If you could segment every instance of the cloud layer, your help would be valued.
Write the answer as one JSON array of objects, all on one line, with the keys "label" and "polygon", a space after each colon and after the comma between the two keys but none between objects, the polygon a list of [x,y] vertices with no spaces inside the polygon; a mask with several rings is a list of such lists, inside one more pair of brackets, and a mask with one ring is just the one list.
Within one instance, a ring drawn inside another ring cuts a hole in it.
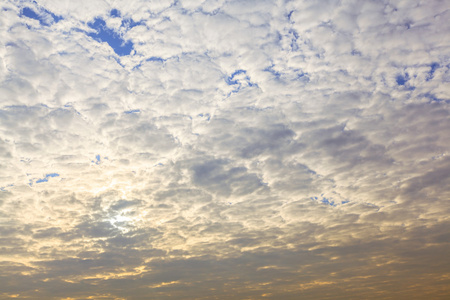
[{"label": "cloud layer", "polygon": [[450,295],[450,218],[450,84],[449,4],[445,1],[171,1],[9,1],[1,3],[0,45],[0,298],[29,299],[413,299],[444,299]]}]

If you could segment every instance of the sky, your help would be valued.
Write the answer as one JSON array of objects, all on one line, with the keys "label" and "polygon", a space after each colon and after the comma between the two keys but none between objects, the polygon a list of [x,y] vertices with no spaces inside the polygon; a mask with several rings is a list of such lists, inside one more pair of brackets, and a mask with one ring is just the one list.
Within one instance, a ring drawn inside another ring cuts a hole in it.
[{"label": "sky", "polygon": [[0,299],[87,300],[196,299],[450,299],[450,2],[445,0],[294,0],[177,0],[173,1],[55,0],[3,0],[0,9]]}]

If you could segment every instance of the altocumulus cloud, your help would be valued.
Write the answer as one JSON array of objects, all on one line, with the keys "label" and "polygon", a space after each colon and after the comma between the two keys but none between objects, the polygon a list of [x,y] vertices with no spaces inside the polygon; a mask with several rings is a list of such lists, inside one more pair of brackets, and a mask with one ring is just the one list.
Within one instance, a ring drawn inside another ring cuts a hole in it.
[{"label": "altocumulus cloud", "polygon": [[214,0],[188,1],[6,1],[1,2],[0,45],[0,298],[43,299],[439,299],[450,297],[450,157],[450,24],[449,1],[250,1]]}]

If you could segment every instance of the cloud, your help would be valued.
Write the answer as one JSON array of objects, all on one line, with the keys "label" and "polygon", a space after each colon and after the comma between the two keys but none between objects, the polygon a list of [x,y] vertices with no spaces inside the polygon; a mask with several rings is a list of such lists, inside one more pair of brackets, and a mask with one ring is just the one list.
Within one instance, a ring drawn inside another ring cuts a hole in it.
[{"label": "cloud", "polygon": [[22,2],[8,1],[1,3],[0,44],[0,298],[67,299],[164,299],[291,299],[362,298],[444,298],[449,295],[448,250],[450,165],[448,140],[450,124],[448,18],[449,8],[445,1],[418,2],[362,1],[137,1],[127,3],[55,1]]}]

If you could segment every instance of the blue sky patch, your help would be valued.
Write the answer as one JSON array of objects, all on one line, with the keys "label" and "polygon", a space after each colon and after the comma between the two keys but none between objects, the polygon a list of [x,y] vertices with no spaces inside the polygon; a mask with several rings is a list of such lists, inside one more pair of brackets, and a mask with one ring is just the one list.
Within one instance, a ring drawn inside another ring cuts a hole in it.
[{"label": "blue sky patch", "polygon": [[[122,21],[121,26],[126,28],[129,29],[139,25],[143,25],[145,23],[141,22],[135,22],[133,19],[129,18],[124,18]],[[112,9],[110,12],[110,17],[117,18],[121,18],[122,16],[121,12],[117,9]]]},{"label": "blue sky patch", "polygon": [[199,114],[198,115],[198,116],[203,118],[204,116],[208,122],[209,120],[210,122],[211,117],[212,116],[208,113],[205,114],[201,113]]},{"label": "blue sky patch", "polygon": [[159,57],[153,57],[155,56],[151,57],[145,61],[152,61],[159,62],[163,63],[165,60],[163,58]]},{"label": "blue sky patch", "polygon": [[[338,205],[335,201],[330,198],[323,197],[323,195],[320,195],[321,199],[318,197],[317,196],[311,197],[309,198],[313,201],[317,201],[324,204],[335,207]],[[341,204],[344,204],[350,202],[348,201],[342,201]]]},{"label": "blue sky patch", "polygon": [[299,45],[298,47],[297,41],[299,37],[299,35],[297,31],[293,29],[290,29],[289,32],[292,36],[291,41],[291,46],[290,44],[291,50],[292,51],[298,51],[299,49]]},{"label": "blue sky patch", "polygon": [[195,12],[201,13],[208,16],[213,16],[217,15],[220,11],[220,8],[217,8],[210,12],[204,10],[203,7],[197,8]]},{"label": "blue sky patch", "polygon": [[9,185],[2,187],[0,187],[0,191],[6,191],[6,188],[11,187],[15,186],[13,185],[15,184],[9,184]]},{"label": "blue sky patch", "polygon": [[225,78],[226,83],[230,86],[232,86],[235,88],[229,93],[228,93],[227,97],[234,93],[238,93],[241,89],[248,86],[249,87],[257,87],[259,86],[255,83],[251,82],[250,78],[247,74],[247,70],[239,69],[234,71],[231,75]]},{"label": "blue sky patch", "polygon": [[95,157],[95,161],[93,160],[90,162],[97,164],[95,165],[99,165],[101,162],[101,157],[98,153]]},{"label": "blue sky patch", "polygon": [[242,74],[246,74],[246,71],[241,69],[234,71],[228,78],[227,76],[226,81],[229,86],[230,85],[238,84],[238,80],[236,79],[235,78],[236,75]]},{"label": "blue sky patch", "polygon": [[47,175],[43,178],[36,180],[36,183],[48,182],[48,178],[53,177],[59,177],[59,174],[57,173],[52,173],[48,174],[45,174]]},{"label": "blue sky patch", "polygon": [[397,75],[396,80],[397,85],[405,88],[405,90],[411,91],[415,90],[415,86],[410,85],[408,82],[410,78],[408,73],[403,74],[405,75]]},{"label": "blue sky patch", "polygon": [[123,113],[128,114],[132,114],[141,112],[139,109],[135,109],[133,110],[126,111]]},{"label": "blue sky patch", "polygon": [[421,95],[422,96],[429,99],[429,103],[434,102],[444,102],[449,103],[449,101],[447,101],[444,99],[439,98],[434,94],[430,93],[426,93]]},{"label": "blue sky patch", "polygon": [[405,83],[409,80],[409,76],[407,72],[405,75],[397,75],[396,80],[397,84],[402,86],[406,84]]},{"label": "blue sky patch", "polygon": [[145,24],[142,22],[135,22],[133,19],[129,18],[125,18],[127,19],[123,19],[122,22],[121,26],[126,28],[128,30],[137,26]]},{"label": "blue sky patch", "polygon": [[116,9],[112,9],[110,13],[110,16],[113,17],[121,17],[121,15],[120,11]]},{"label": "blue sky patch", "polygon": [[294,14],[294,10],[291,10],[287,15],[288,20],[292,22],[292,18],[291,20],[292,17],[293,12]]},{"label": "blue sky patch", "polygon": [[430,65],[430,70],[427,75],[426,80],[427,81],[431,80],[434,76],[435,71],[441,66],[439,64],[435,62]]},{"label": "blue sky patch", "polygon": [[263,71],[271,73],[275,78],[279,79],[281,77],[281,73],[277,71],[276,71],[273,69],[274,65],[271,66],[266,68]]},{"label": "blue sky patch", "polygon": [[130,54],[133,48],[133,43],[130,41],[126,41],[116,32],[112,29],[107,27],[105,21],[100,18],[96,18],[93,22],[88,23],[88,26],[96,31],[87,34],[96,40],[100,42],[104,42],[108,43],[110,47],[114,50],[114,52],[120,56],[124,56]]},{"label": "blue sky patch", "polygon": [[30,8],[26,7],[22,9],[21,14],[22,15],[27,17],[30,18],[41,21],[39,15],[33,10]]},{"label": "blue sky patch", "polygon": [[321,201],[322,203],[328,205],[332,206],[336,206],[335,202],[334,201],[327,198],[323,197]]},{"label": "blue sky patch", "polygon": [[40,25],[46,26],[50,26],[51,24],[56,23],[64,18],[61,17],[56,15],[45,9],[42,9],[38,12],[28,7],[24,7],[20,12],[20,16],[24,16],[29,18],[34,19],[39,21]]}]

